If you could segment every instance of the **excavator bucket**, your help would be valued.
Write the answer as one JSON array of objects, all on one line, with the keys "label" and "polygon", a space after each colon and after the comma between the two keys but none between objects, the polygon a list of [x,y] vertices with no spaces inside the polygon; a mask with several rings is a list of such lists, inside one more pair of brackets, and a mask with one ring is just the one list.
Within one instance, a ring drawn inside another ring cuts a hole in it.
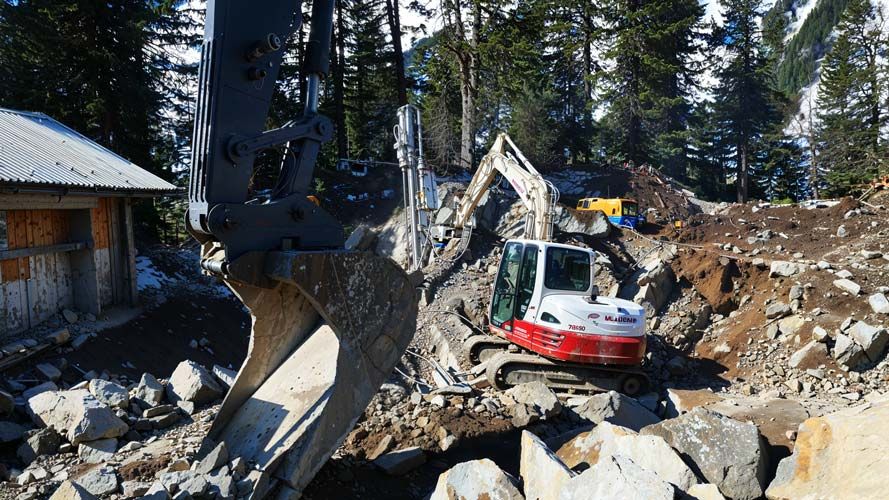
[{"label": "excavator bucket", "polygon": [[232,457],[241,457],[261,473],[250,498],[296,498],[343,441],[401,357],[415,332],[417,311],[415,289],[404,270],[389,259],[357,252],[275,252],[266,255],[264,274],[276,284],[271,288],[259,288],[235,282],[226,282],[249,309],[253,320],[248,355],[221,407],[204,444],[205,451],[224,441]]}]

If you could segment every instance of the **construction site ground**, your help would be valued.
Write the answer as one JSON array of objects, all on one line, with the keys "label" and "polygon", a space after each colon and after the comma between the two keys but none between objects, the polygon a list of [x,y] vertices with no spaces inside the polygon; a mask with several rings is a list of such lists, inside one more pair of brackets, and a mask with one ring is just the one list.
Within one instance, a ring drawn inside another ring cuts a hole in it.
[{"label": "construction site ground", "polygon": [[[773,446],[769,478],[794,447],[795,429],[803,419],[874,400],[886,392],[889,367],[882,356],[850,368],[837,361],[835,342],[856,320],[884,328],[888,317],[873,312],[867,296],[889,291],[889,239],[889,198],[879,193],[864,203],[848,198],[821,208],[750,203],[718,206],[697,200],[666,178],[617,169],[598,176],[556,179],[569,208],[580,197],[596,194],[637,198],[651,221],[637,230],[612,228],[608,237],[590,239],[564,234],[559,238],[593,247],[608,260],[599,267],[599,290],[633,295],[635,282],[657,261],[671,273],[649,320],[649,349],[644,368],[651,379],[654,403],[660,412],[668,400],[668,390],[711,390],[721,398],[797,401],[804,416],[776,423],[773,414],[748,415]],[[428,397],[443,366],[456,378],[473,378],[460,346],[467,336],[484,332],[490,288],[505,235],[496,233],[512,221],[499,221],[476,231],[468,251],[457,257],[451,248],[425,270],[416,337],[388,383],[384,385],[346,440],[304,492],[304,498],[427,498],[441,474],[460,462],[488,458],[513,477],[520,475],[521,429],[553,441],[586,425],[579,409],[583,396],[561,395],[565,410],[556,416],[522,421],[492,389],[477,389],[466,395],[445,393],[438,400]],[[75,349],[69,346],[48,351],[8,369],[2,377],[24,387],[45,381],[36,364],[48,363],[62,369],[58,387],[67,388],[97,374],[132,385],[146,372],[165,380],[184,359],[210,368],[216,365],[236,370],[247,353],[251,318],[238,300],[213,279],[198,275],[195,246],[144,248],[159,286],[144,286],[142,311],[130,322],[102,329],[83,317],[72,324],[62,316],[28,335],[38,338],[59,327],[68,327],[72,338],[94,334]],[[166,428],[143,433],[143,450],[116,456],[111,462],[121,481],[149,481],[177,457],[193,458],[218,406],[218,401]],[[397,217],[401,191],[389,192],[398,178],[371,172],[369,181],[360,181],[370,194],[362,200],[345,173],[335,180],[329,196],[353,195],[371,216],[359,218],[345,201],[335,211],[349,219],[350,228],[364,222],[376,227],[384,239],[387,221]],[[424,461],[397,478],[387,474],[372,461],[378,454],[414,446],[424,450]],[[48,498],[58,484],[50,478],[22,485],[12,481],[0,485],[1,498]],[[38,457],[35,463],[54,474],[61,464],[71,479],[100,464],[85,464],[70,453]],[[10,472],[25,468],[16,455],[16,442],[0,446],[0,460]],[[816,325],[830,334],[801,362],[793,356],[813,341]],[[862,291],[854,295],[834,283],[843,270]],[[790,276],[775,276],[771,265],[775,260],[797,266]],[[768,319],[767,312],[778,303],[788,306],[781,314]]]}]

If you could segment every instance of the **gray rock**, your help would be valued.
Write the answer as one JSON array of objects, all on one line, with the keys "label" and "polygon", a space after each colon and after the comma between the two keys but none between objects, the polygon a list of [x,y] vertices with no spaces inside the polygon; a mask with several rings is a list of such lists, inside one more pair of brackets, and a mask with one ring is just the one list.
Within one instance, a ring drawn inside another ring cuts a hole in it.
[{"label": "gray rock", "polygon": [[889,333],[883,328],[878,328],[870,325],[862,321],[858,321],[849,329],[848,334],[855,342],[861,346],[868,359],[873,362],[878,361],[886,347],[887,341],[889,341]]},{"label": "gray rock", "polygon": [[632,398],[613,391],[592,396],[582,405],[576,409],[576,413],[583,418],[597,424],[605,421],[637,431],[648,425],[658,423],[660,419]]},{"label": "gray rock", "polygon": [[790,277],[795,275],[802,270],[800,265],[792,262],[776,260],[771,262],[769,276],[772,277]]},{"label": "gray rock", "polygon": [[46,382],[30,388],[24,391],[22,395],[23,399],[26,401],[35,396],[44,392],[53,391],[58,391],[59,389],[55,383],[50,381],[51,382]]},{"label": "gray rock", "polygon": [[409,447],[384,454],[373,461],[373,464],[389,475],[396,476],[403,475],[420,466],[426,462],[426,454],[418,447]]},{"label": "gray rock", "polygon": [[688,413],[643,429],[642,434],[660,436],[677,451],[692,462],[693,467],[709,482],[718,486],[721,492],[730,498],[750,500],[761,497],[766,486],[766,466],[768,461],[763,441],[755,425],[741,422],[702,408],[696,408]]},{"label": "gray rock", "polygon": [[190,360],[186,360],[180,363],[174,371],[168,382],[166,391],[168,399],[172,402],[182,400],[191,401],[198,405],[208,403],[220,398],[223,394],[223,390],[212,376],[204,367]]},{"label": "gray rock", "polygon": [[36,424],[55,429],[64,435],[72,445],[99,439],[120,437],[128,431],[128,426],[108,407],[101,403],[85,389],[66,391],[52,391],[39,394],[28,400],[28,412]]},{"label": "gray rock", "polygon": [[837,278],[846,279],[850,279],[854,276],[853,275],[850,271],[844,269],[836,272],[835,275]]},{"label": "gray rock", "polygon": [[54,366],[48,363],[40,363],[35,366],[36,370],[40,372],[44,377],[52,381],[56,381],[60,379],[62,374],[60,370]]},{"label": "gray rock", "polygon": [[113,438],[109,438],[81,443],[78,447],[77,452],[78,456],[86,463],[95,464],[106,462],[112,459],[117,449],[117,439]]},{"label": "gray rock", "polygon": [[882,293],[876,293],[868,297],[869,304],[874,312],[878,314],[889,314],[889,299]]},{"label": "gray rock", "polygon": [[829,332],[821,326],[814,326],[812,334],[812,339],[817,342],[826,342],[829,338]]},{"label": "gray rock", "polygon": [[140,500],[170,500],[170,495],[161,483],[156,481],[157,482],[152,483],[150,487],[146,493],[142,496]]},{"label": "gray rock", "polygon": [[221,467],[227,463],[229,459],[229,454],[225,442],[219,444],[196,464],[193,468],[194,471],[200,474],[207,474]]},{"label": "gray rock", "polygon": [[133,480],[129,481],[125,481],[121,483],[121,488],[124,498],[131,498],[142,497],[148,493],[152,486],[151,482]]},{"label": "gray rock", "polygon": [[26,430],[23,426],[17,424],[12,422],[0,421],[0,444],[10,443],[21,440]]},{"label": "gray rock", "polygon": [[509,389],[502,395],[520,404],[536,407],[545,418],[550,418],[554,417],[560,413],[562,408],[561,404],[553,391],[540,381],[535,381],[524,383]]},{"label": "gray rock", "polygon": [[237,375],[237,371],[228,369],[219,365],[214,365],[212,369],[214,375],[221,384],[227,389],[231,387]]},{"label": "gray rock", "polygon": [[836,234],[837,237],[843,238],[847,236],[848,232],[845,226],[844,225],[840,225],[837,229]]},{"label": "gray rock", "polygon": [[527,498],[544,500],[557,499],[562,488],[575,475],[536,435],[523,430],[521,440],[520,473],[523,480],[523,490]]},{"label": "gray rock", "polygon": [[73,339],[70,345],[75,350],[80,349],[86,342],[90,340],[91,335],[87,334],[80,334]]},{"label": "gray rock", "polygon": [[73,481],[85,489],[91,494],[98,496],[109,495],[118,491],[118,478],[114,469],[107,466],[102,466],[93,469]]},{"label": "gray rock", "polygon": [[770,319],[781,318],[791,313],[791,309],[789,305],[781,302],[776,302],[768,305],[765,312],[766,318]]},{"label": "gray rock", "polygon": [[659,478],[656,474],[635,464],[631,459],[620,456],[609,456],[567,482],[559,495],[559,500],[572,500],[584,498],[603,500],[624,500],[628,499],[665,500],[672,500],[674,496],[674,489],[671,484]]},{"label": "gray rock", "polygon": [[118,384],[98,378],[90,380],[88,388],[91,394],[101,402],[109,406],[119,408],[127,408],[129,405],[129,393],[125,388]]},{"label": "gray rock", "polygon": [[837,287],[845,291],[854,296],[856,296],[860,293],[861,287],[856,283],[848,279],[838,279],[833,281],[833,284]]},{"label": "gray rock", "polygon": [[790,357],[789,366],[793,368],[814,368],[823,363],[828,355],[826,344],[813,340],[797,351]]},{"label": "gray rock", "polygon": [[70,324],[76,323],[79,319],[77,313],[68,309],[63,309],[62,314],[65,320]]},{"label": "gray rock", "polygon": [[512,479],[497,466],[492,460],[482,459],[460,463],[454,466],[439,476],[436,487],[429,500],[453,500],[457,499],[476,500],[488,499],[493,500],[524,500],[524,497],[516,487]]},{"label": "gray rock", "polygon": [[143,418],[149,418],[158,416],[165,415],[174,411],[177,407],[173,405],[158,405],[160,406],[151,407],[143,410],[142,415]]},{"label": "gray rock", "polygon": [[184,492],[193,497],[203,495],[209,487],[209,481],[202,475],[196,474],[180,482],[178,488],[180,494]]},{"label": "gray rock", "polygon": [[92,494],[83,487],[69,480],[63,482],[49,498],[49,500],[98,500],[96,496]]},{"label": "gray rock", "polygon": [[835,344],[833,352],[833,358],[840,364],[852,368],[857,367],[864,359],[864,352],[861,346],[854,342],[850,336],[843,334],[837,334],[835,340]]},{"label": "gray rock", "polygon": [[798,285],[793,285],[790,290],[788,299],[791,301],[798,300],[802,299],[804,294],[804,290],[802,286]]},{"label": "gray rock", "polygon": [[51,429],[41,429],[26,432],[24,436],[24,442],[19,447],[17,451],[17,455],[22,462],[29,463],[35,460],[38,456],[51,455],[57,453],[61,444],[61,438],[58,433]]},{"label": "gray rock", "polygon": [[134,393],[134,397],[143,407],[147,406],[152,407],[159,405],[163,402],[164,396],[164,388],[160,382],[152,375],[148,373],[144,373],[141,378],[139,383]]}]

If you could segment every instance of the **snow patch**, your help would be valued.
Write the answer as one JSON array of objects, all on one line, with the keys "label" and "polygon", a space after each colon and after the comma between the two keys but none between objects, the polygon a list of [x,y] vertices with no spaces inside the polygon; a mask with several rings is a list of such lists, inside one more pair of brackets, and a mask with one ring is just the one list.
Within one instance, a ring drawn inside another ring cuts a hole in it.
[{"label": "snow patch", "polygon": [[171,281],[167,275],[155,268],[150,258],[146,256],[136,256],[137,287],[140,292],[149,288],[155,288],[160,289],[165,284]]}]

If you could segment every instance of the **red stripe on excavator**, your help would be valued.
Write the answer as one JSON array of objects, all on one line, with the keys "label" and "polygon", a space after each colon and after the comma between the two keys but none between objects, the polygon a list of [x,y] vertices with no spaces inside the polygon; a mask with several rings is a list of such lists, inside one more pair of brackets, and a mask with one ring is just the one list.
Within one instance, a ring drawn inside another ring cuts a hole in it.
[{"label": "red stripe on excavator", "polygon": [[627,365],[640,365],[644,356],[646,347],[646,339],[644,335],[637,337],[629,337],[572,332],[547,328],[530,322],[514,320],[512,332],[492,326],[489,327],[494,334],[506,338],[514,343],[550,359],[586,364]]}]

